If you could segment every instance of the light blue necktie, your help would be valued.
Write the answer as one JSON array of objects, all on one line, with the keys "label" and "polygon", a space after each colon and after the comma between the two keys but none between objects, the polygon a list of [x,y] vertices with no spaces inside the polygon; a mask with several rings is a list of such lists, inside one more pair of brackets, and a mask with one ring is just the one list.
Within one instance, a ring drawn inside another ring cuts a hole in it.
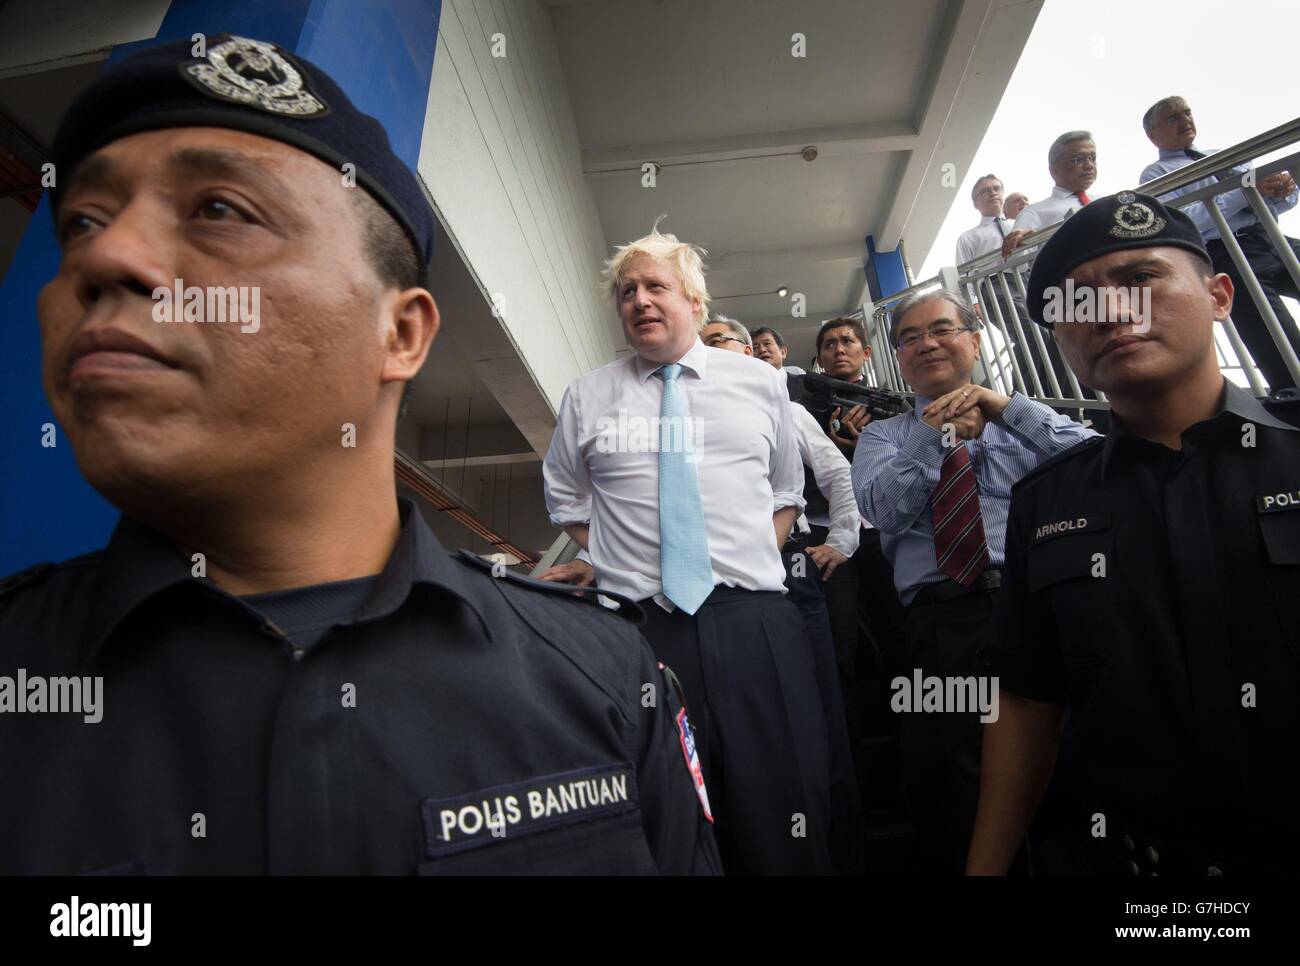
[{"label": "light blue necktie", "polygon": [[664,381],[659,438],[659,501],[661,576],[663,593],[679,608],[692,616],[713,590],[711,567],[697,474],[694,464],[686,460],[685,440],[694,441],[694,434],[688,436],[685,431],[686,414],[682,394],[676,381],[683,368],[679,363],[662,366],[656,373]]}]

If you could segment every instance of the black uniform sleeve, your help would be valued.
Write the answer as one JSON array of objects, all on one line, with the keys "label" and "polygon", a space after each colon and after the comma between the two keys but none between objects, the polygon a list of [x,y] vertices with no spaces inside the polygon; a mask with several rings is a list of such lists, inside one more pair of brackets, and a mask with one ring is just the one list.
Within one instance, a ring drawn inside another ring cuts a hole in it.
[{"label": "black uniform sleeve", "polygon": [[994,633],[983,654],[986,672],[998,678],[999,689],[1030,699],[1063,704],[1067,702],[1066,676],[1055,619],[1044,592],[1031,593],[1025,539],[1031,508],[1023,494],[1013,491],[1007,529],[1002,585],[995,604]]},{"label": "black uniform sleeve", "polygon": [[638,788],[645,835],[658,870],[664,874],[687,875],[722,875],[722,867],[712,831],[711,821],[707,818],[687,761],[679,720],[683,705],[667,671],[661,670],[648,645],[643,640],[637,699],[639,710],[635,755]]}]

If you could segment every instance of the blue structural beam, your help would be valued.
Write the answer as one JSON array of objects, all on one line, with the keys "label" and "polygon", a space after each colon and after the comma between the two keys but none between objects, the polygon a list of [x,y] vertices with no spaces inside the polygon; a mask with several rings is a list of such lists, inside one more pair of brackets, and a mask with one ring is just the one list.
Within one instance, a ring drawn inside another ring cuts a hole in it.
[{"label": "blue structural beam", "polygon": [[[58,271],[59,255],[53,232],[47,194],[34,213],[0,289],[0,411],[5,414],[5,432],[0,437],[0,576],[40,561],[63,559],[104,546],[119,515],[82,478],[61,428],[51,436],[46,427],[55,423],[41,383],[41,348],[36,310],[38,292]],[[333,76],[357,106],[383,122],[398,155],[415,170],[421,144],[442,0],[368,0],[173,0],[155,38],[115,48],[109,64],[144,46],[204,34],[231,33],[267,40],[318,65]]]},{"label": "blue structural beam", "polygon": [[890,251],[880,251],[876,248],[874,236],[866,235],[866,241],[869,257],[865,269],[869,291],[874,303],[909,286],[901,252],[901,245]]}]

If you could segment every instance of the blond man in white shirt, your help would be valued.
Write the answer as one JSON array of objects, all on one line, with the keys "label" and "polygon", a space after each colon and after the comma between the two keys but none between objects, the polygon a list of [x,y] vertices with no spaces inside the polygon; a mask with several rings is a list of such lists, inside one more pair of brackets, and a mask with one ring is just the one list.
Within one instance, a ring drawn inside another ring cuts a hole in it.
[{"label": "blond man in white shirt", "polygon": [[683,748],[698,748],[725,869],[741,873],[830,873],[830,744],[811,648],[797,608],[785,598],[780,550],[804,504],[802,470],[784,376],[759,360],[706,348],[697,334],[707,315],[708,298],[700,249],[656,231],[617,249],[606,267],[606,281],[633,353],[573,381],[565,394],[543,470],[549,517],[588,551],[599,585],[641,601],[648,617],[643,631],[658,656],[682,681],[696,734],[682,733]]}]

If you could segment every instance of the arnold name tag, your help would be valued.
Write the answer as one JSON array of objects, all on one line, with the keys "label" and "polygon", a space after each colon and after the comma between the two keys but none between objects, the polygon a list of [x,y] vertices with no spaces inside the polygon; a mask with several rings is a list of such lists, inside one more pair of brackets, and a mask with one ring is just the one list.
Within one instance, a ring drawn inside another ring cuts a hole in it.
[{"label": "arnold name tag", "polygon": [[632,810],[638,806],[634,769],[629,763],[622,763],[539,777],[450,798],[425,800],[422,804],[427,854],[434,858],[528,834]]},{"label": "arnold name tag", "polygon": [[1300,488],[1258,495],[1256,496],[1257,509],[1260,514],[1300,509]]},{"label": "arnold name tag", "polygon": [[1046,520],[1037,524],[1032,535],[1034,544],[1055,537],[1092,531],[1108,530],[1111,525],[1111,514],[1107,512],[1087,512],[1056,519]]}]

